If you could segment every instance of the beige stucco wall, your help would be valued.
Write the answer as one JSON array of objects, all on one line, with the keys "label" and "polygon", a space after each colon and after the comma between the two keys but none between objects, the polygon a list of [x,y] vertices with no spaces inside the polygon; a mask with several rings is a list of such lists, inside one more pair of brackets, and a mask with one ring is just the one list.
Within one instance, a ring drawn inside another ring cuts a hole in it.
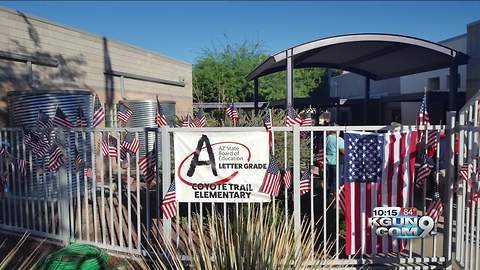
[{"label": "beige stucco wall", "polygon": [[[87,89],[95,92],[99,95],[102,102],[115,102],[122,99],[120,88],[120,77],[105,77],[104,71],[108,69],[161,79],[173,81],[184,81],[186,86],[175,86],[129,79],[125,79],[125,94],[123,98],[130,99],[154,99],[158,93],[160,100],[176,100],[176,111],[179,116],[192,111],[192,68],[191,64],[177,60],[149,51],[61,25],[6,9],[0,8],[0,51],[28,55],[43,56],[55,59],[61,64],[56,68],[33,65],[33,88],[50,89]],[[7,60],[0,60],[0,108],[5,114],[5,92],[13,90],[23,90],[32,88],[27,82],[26,67],[24,63]],[[107,82],[113,78],[113,85]]]}]

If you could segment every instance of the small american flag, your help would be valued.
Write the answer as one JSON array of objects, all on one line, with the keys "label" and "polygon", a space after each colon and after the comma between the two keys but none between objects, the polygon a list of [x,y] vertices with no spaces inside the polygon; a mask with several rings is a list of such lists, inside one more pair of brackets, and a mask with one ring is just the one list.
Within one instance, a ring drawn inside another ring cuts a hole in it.
[{"label": "small american flag", "polygon": [[[416,120],[416,125],[419,126],[426,126],[430,124],[429,113],[428,114],[427,103],[427,99],[426,90],[422,99],[420,108]],[[423,130],[419,132],[418,140],[421,141],[423,138],[425,131],[423,131]]]},{"label": "small american flag", "polygon": [[307,168],[302,175],[300,181],[300,195],[303,195],[309,192],[311,187],[310,181],[311,173],[309,168]]},{"label": "small american flag", "polygon": [[131,132],[127,132],[123,141],[121,145],[122,145],[122,147],[129,151],[133,153],[137,153],[139,149],[139,141],[137,137],[132,133]]},{"label": "small american flag", "polygon": [[156,164],[155,151],[153,150],[148,152],[145,156],[141,157],[139,161],[139,167],[141,171],[144,176],[147,183],[152,181],[155,177],[155,171]]},{"label": "small american flag", "polygon": [[60,107],[57,107],[55,115],[52,120],[52,123],[54,127],[62,127],[73,128],[74,126],[72,123],[61,109]]},{"label": "small american flag", "polygon": [[283,175],[283,178],[285,186],[288,190],[292,184],[292,172],[291,168],[287,168],[289,169],[286,169]]},{"label": "small american flag", "polygon": [[113,158],[117,157],[117,139],[114,137],[110,135],[109,136],[107,140],[107,138],[102,141],[102,145],[101,145],[103,156],[113,157]]},{"label": "small american flag", "polygon": [[199,110],[193,121],[194,126],[197,127],[206,127],[207,125],[207,123],[205,115],[203,111],[204,110]]},{"label": "small american flag", "polygon": [[325,155],[324,157],[324,152],[323,145],[319,145],[317,154],[315,155],[315,159],[316,163],[318,166],[323,167],[324,161]]},{"label": "small american flag", "polygon": [[30,131],[25,134],[25,144],[31,148],[33,153],[38,156],[44,156],[48,154],[50,146],[47,139],[45,135],[40,135],[34,133]]},{"label": "small american flag", "polygon": [[48,115],[46,114],[41,110],[38,111],[38,116],[36,124],[36,127],[41,129],[46,128],[51,128],[52,126],[52,124]]},{"label": "small american flag", "polygon": [[310,127],[314,125],[314,121],[311,116],[311,114],[312,113],[308,112],[306,113],[305,113],[301,123],[301,126],[308,127]]},{"label": "small american flag", "polygon": [[74,164],[77,170],[78,170],[83,162],[83,160],[81,156],[81,154],[78,150],[76,146],[74,150],[75,156]]},{"label": "small american flag", "polygon": [[98,95],[95,95],[94,109],[93,120],[93,127],[97,127],[98,126],[104,121],[105,116],[105,112],[100,102]]},{"label": "small american flag", "polygon": [[463,180],[468,182],[469,181],[471,180],[471,168],[474,167],[470,164],[463,164],[459,169],[459,175]]},{"label": "small american flag", "polygon": [[27,174],[26,165],[27,167],[27,161],[22,159],[18,159],[17,161],[20,175],[22,176],[26,176]]},{"label": "small american flag", "polygon": [[443,211],[443,206],[438,189],[438,184],[435,184],[435,189],[432,200],[427,210],[427,215],[431,217],[434,221],[436,224],[438,221],[440,216],[442,215]]},{"label": "small american flag", "polygon": [[267,132],[272,132],[272,121],[270,115],[271,114],[268,114],[264,116],[263,121],[264,126]]},{"label": "small american flag", "polygon": [[176,215],[176,198],[175,183],[176,182],[172,181],[162,203],[161,208],[165,219],[170,219]]},{"label": "small american flag", "polygon": [[133,114],[133,110],[130,107],[123,103],[120,103],[117,115],[118,120],[126,124],[129,120]]},{"label": "small american flag", "polygon": [[93,178],[93,172],[92,168],[88,167],[89,168],[84,168],[84,177],[89,178]]},{"label": "small american flag", "polygon": [[48,170],[52,172],[55,171],[56,171],[62,166],[64,161],[63,158],[63,153],[59,146],[54,146],[51,151],[49,157],[48,166]]},{"label": "small american flag", "polygon": [[339,207],[342,214],[345,214],[346,205],[345,192],[344,185],[341,185],[338,191]]},{"label": "small american flag", "polygon": [[439,132],[436,130],[430,130],[428,131],[427,148],[427,154],[429,157],[433,157],[435,154],[437,149],[438,139]]},{"label": "small american flag", "polygon": [[77,115],[76,122],[77,127],[78,127],[82,128],[87,127],[87,121],[84,114],[83,109],[79,106],[77,110]]},{"label": "small american flag", "polygon": [[236,125],[237,124],[239,119],[239,115],[237,110],[235,104],[232,103],[232,104],[227,105],[226,110],[225,108],[226,112],[227,116],[228,116],[234,125]]},{"label": "small american flag", "polygon": [[157,97],[157,106],[156,119],[156,123],[158,127],[163,127],[168,126],[167,118],[166,117],[163,109],[158,99],[158,95]]},{"label": "small american flag", "polygon": [[280,188],[280,172],[276,159],[272,156],[270,160],[270,162],[263,180],[262,186],[261,186],[259,191],[265,193],[269,194],[276,197],[278,195]]},{"label": "small american flag", "polygon": [[297,125],[301,125],[303,121],[302,117],[296,113],[295,109],[291,108],[293,107],[288,107],[287,111],[286,120],[286,126],[289,127]]},{"label": "small american flag", "polygon": [[434,167],[432,163],[431,159],[427,158],[423,164],[419,167],[417,174],[416,180],[416,184],[415,184],[417,188],[421,188],[429,177]]},{"label": "small american flag", "polygon": [[127,169],[129,165],[129,155],[128,150],[124,147],[122,146],[120,150],[120,165],[122,169]]},{"label": "small american flag", "polygon": [[183,121],[181,127],[195,127],[195,125],[191,120],[190,115],[187,115],[186,119]]}]

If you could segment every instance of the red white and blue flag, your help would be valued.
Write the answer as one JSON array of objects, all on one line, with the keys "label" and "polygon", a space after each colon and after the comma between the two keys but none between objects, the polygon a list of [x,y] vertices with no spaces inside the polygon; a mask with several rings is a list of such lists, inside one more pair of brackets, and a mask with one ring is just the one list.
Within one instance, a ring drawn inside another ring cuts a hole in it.
[{"label": "red white and blue flag", "polygon": [[87,121],[84,114],[83,109],[79,106],[77,111],[76,126],[82,128],[87,127]]},{"label": "red white and blue flag", "polygon": [[291,107],[288,107],[286,115],[286,126],[288,127],[295,126],[295,125],[299,126],[302,124],[303,120],[303,119],[300,115],[296,113],[295,109]]},{"label": "red white and blue flag", "polygon": [[273,149],[273,132],[272,121],[270,115],[271,114],[267,114],[263,119],[263,123],[265,128],[269,135],[269,143],[270,149]]},{"label": "red white and blue flag", "polygon": [[118,120],[126,124],[129,120],[133,114],[133,110],[130,107],[123,103],[120,103],[117,115]]},{"label": "red white and blue flag", "polygon": [[261,186],[259,191],[265,193],[269,194],[275,197],[278,196],[280,188],[281,183],[279,166],[275,158],[272,156]]},{"label": "red white and blue flag", "polygon": [[235,104],[232,103],[232,104],[227,105],[226,110],[225,108],[226,112],[227,116],[228,116],[234,125],[236,125],[237,124],[239,119],[239,115],[237,110]]},{"label": "red white and blue flag", "polygon": [[310,168],[307,168],[302,175],[300,179],[300,195],[303,195],[309,192],[311,187],[310,182],[311,172]]},{"label": "red white and blue flag", "polygon": [[191,120],[190,115],[187,115],[186,119],[184,119],[184,121],[182,123],[181,127],[196,127],[194,123]]},{"label": "red white and blue flag", "polygon": [[103,155],[104,156],[112,157],[113,158],[117,157],[117,139],[114,137],[110,135],[109,134],[108,138],[103,139],[102,142],[101,147]]},{"label": "red white and blue flag", "polygon": [[163,127],[168,126],[168,123],[167,118],[164,112],[163,108],[160,103],[157,95],[157,106],[156,119],[156,123],[158,127]]},{"label": "red white and blue flag", "polygon": [[[427,96],[426,92],[425,92],[421,102],[421,104],[418,115],[417,114],[416,125],[419,126],[425,127],[428,126],[430,124],[430,120],[427,105]],[[423,130],[421,130],[418,135],[418,140],[420,141],[423,139],[425,131]]]},{"label": "red white and blue flag", "polygon": [[[133,153],[137,153],[139,149],[139,141],[137,137],[132,133],[131,132],[127,132],[123,141],[121,145],[123,148]],[[122,160],[125,160],[123,157]]]},{"label": "red white and blue flag", "polygon": [[287,189],[292,185],[292,170],[293,169],[290,168],[286,169],[283,175],[284,184]]},{"label": "red white and blue flag", "polygon": [[150,182],[155,179],[156,165],[156,158],[155,151],[153,150],[151,151],[150,151],[144,156],[139,159],[139,167],[141,172],[145,179],[145,182],[149,183]]},{"label": "red white and blue flag", "polygon": [[194,127],[206,127],[207,125],[207,121],[204,113],[203,110],[199,110],[194,118],[193,123]]},{"label": "red white and blue flag", "polygon": [[176,196],[175,183],[176,182],[172,181],[162,203],[161,208],[165,219],[170,219],[176,215]]},{"label": "red white and blue flag", "polygon": [[52,123],[54,127],[62,127],[73,128],[74,126],[72,123],[61,109],[60,107],[57,107],[55,115],[52,120]]},{"label": "red white and blue flag", "polygon": [[412,205],[413,181],[417,136],[416,130],[408,132],[395,132],[382,134],[372,133],[345,133],[345,168],[344,172],[345,182],[345,188],[346,244],[345,249],[347,255],[384,253],[391,252],[398,252],[405,248],[405,241],[386,236],[376,236],[375,229],[368,224],[368,220],[372,215],[372,210],[376,207],[408,207]]},{"label": "red white and blue flag", "polygon": [[26,169],[27,165],[27,161],[22,159],[19,159],[17,160],[19,172],[21,176],[25,176],[27,175],[27,171]]},{"label": "red white and blue flag", "polygon": [[310,112],[306,112],[308,113],[304,113],[304,116],[302,120],[301,126],[308,127],[314,126],[314,120],[313,120]]},{"label": "red white and blue flag", "polygon": [[56,171],[64,164],[63,153],[59,146],[54,146],[51,151],[49,156],[48,165],[48,170],[52,172]]},{"label": "red white and blue flag", "polygon": [[97,127],[98,126],[104,121],[105,116],[105,112],[100,102],[98,95],[95,95],[94,109],[93,120],[93,127]]},{"label": "red white and blue flag", "polygon": [[38,116],[36,124],[36,127],[41,129],[46,128],[51,128],[52,126],[51,120],[50,119],[48,115],[46,114],[41,110],[38,111]]}]

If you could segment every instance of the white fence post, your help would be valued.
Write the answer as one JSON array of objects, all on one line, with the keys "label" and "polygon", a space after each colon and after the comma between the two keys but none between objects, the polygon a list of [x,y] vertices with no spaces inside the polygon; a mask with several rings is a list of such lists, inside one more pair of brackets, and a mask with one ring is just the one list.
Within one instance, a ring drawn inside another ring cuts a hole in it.
[{"label": "white fence post", "polygon": [[293,126],[293,193],[294,205],[293,210],[294,220],[294,232],[296,243],[296,247],[298,252],[300,250],[301,234],[301,215],[300,192],[300,132],[298,126]]},{"label": "white fence post", "polygon": [[[58,213],[59,217],[59,232],[61,235],[63,244],[66,245],[70,242],[71,232],[70,233],[69,214],[69,192],[70,192],[67,174],[67,168],[64,166],[60,166],[60,167],[56,174],[58,186],[57,199],[60,206],[60,212]],[[59,129],[57,133],[58,138],[61,142],[65,143],[69,138],[65,133],[64,129]],[[69,152],[66,152],[64,156],[65,163],[71,163]]]},{"label": "white fence post", "polygon": [[447,141],[447,157],[446,172],[447,174],[445,179],[446,193],[446,197],[444,203],[445,208],[444,223],[443,255],[445,258],[445,267],[451,267],[452,261],[452,249],[451,245],[452,241],[453,209],[453,200],[455,176],[454,158],[455,148],[455,117],[456,113],[452,111],[447,112],[447,123],[446,127]]},{"label": "white fence post", "polygon": [[[162,194],[161,198],[162,201],[170,186],[171,180],[171,163],[170,157],[171,159],[170,138],[169,129],[166,127],[161,128],[161,146],[162,168]],[[171,220],[163,218],[163,229],[164,235],[166,240],[171,241]],[[156,206],[160,208],[160,205]]]}]

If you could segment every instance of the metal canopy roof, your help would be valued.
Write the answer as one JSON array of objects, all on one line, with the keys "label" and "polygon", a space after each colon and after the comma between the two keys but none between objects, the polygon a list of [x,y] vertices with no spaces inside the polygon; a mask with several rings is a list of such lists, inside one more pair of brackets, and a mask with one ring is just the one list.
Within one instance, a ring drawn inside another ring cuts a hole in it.
[{"label": "metal canopy roof", "polygon": [[350,71],[373,79],[378,80],[412,74],[459,65],[466,64],[469,57],[463,53],[439,44],[416,38],[406,36],[386,34],[352,34],[325,38],[298,45],[271,56],[258,66],[247,76],[247,80],[251,80],[286,69],[287,61],[287,51],[291,52],[293,60],[294,68],[324,67]]}]

